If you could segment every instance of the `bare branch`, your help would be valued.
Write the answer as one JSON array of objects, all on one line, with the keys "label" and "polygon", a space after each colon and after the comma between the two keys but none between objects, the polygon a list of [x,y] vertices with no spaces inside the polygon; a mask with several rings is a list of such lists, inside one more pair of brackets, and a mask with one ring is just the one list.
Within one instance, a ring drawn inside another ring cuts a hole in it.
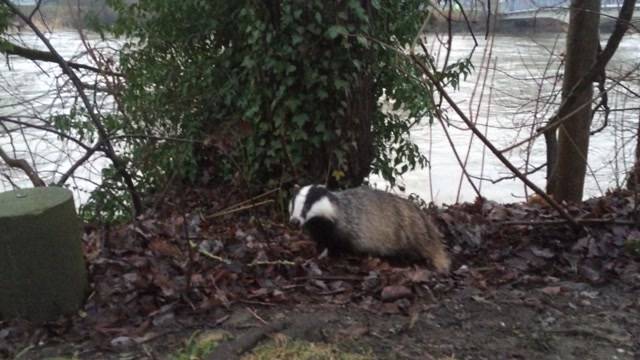
[{"label": "bare branch", "polygon": [[38,0],[34,8],[30,14],[29,17],[29,19],[32,19],[35,14],[39,11],[42,4],[43,0]]},{"label": "bare branch", "polygon": [[[595,63],[587,73],[575,84],[562,104],[554,117],[557,118],[558,114],[564,113],[566,109],[570,109],[577,100],[577,96],[584,89],[591,85],[595,80],[605,72],[605,67],[613,56],[629,26],[634,11],[636,0],[624,0],[618,17],[616,21],[615,27],[603,51],[598,56]],[[560,121],[549,121],[556,128],[560,125]]]},{"label": "bare branch", "polygon": [[0,116],[0,123],[5,122],[14,124],[25,127],[32,128],[52,133],[64,139],[71,141],[86,150],[91,148],[81,141],[50,126],[43,126],[15,119],[7,118],[9,117]]},{"label": "bare branch", "polygon": [[415,55],[411,55],[415,63],[422,71],[429,81],[433,84],[449,105],[464,122],[467,126],[506,167],[515,175],[556,210],[564,218],[574,227],[580,227],[575,220],[565,209],[524,175],[496,148],[482,133],[464,113],[456,103],[449,95],[438,80],[423,62]]},{"label": "bare branch", "polygon": [[[493,179],[480,176],[471,176],[472,178],[483,181],[487,181],[493,184],[496,184],[502,181],[507,180],[512,180],[517,178],[517,176],[512,174],[512,175],[500,177],[501,178]],[[542,169],[546,167],[546,163],[538,166],[527,172],[523,172],[523,175],[528,176],[537,172]]]},{"label": "bare branch", "polygon": [[[30,60],[59,63],[55,55],[51,52],[32,49],[17,45],[5,40],[0,39],[0,51],[1,51],[8,55],[16,55]],[[89,65],[63,60],[68,67],[79,70],[87,70],[105,75],[122,77],[123,74],[102,69]]]},{"label": "bare branch", "polygon": [[103,143],[99,142],[92,147],[87,150],[85,154],[72,165],[59,179],[56,184],[58,186],[62,186],[68,179],[68,178],[72,176],[76,170],[90,158],[95,152],[99,150],[102,144]]},{"label": "bare branch", "polygon": [[28,162],[23,159],[16,159],[12,158],[0,147],[0,157],[8,166],[22,170],[29,178],[32,183],[35,187],[46,187],[45,183],[37,174],[37,173],[31,166]]},{"label": "bare branch", "polygon": [[126,168],[125,164],[116,153],[109,139],[109,135],[107,131],[96,113],[93,105],[84,91],[82,82],[75,72],[56,50],[47,38],[34,23],[9,0],[1,0],[12,12],[23,20],[27,24],[43,43],[47,48],[55,61],[61,67],[63,71],[70,79],[77,91],[91,121],[95,127],[98,133],[100,141],[103,145],[103,150],[106,155],[112,162],[118,174],[120,175],[130,194],[133,206],[133,214],[135,218],[142,213],[143,206],[142,201],[131,176]]}]

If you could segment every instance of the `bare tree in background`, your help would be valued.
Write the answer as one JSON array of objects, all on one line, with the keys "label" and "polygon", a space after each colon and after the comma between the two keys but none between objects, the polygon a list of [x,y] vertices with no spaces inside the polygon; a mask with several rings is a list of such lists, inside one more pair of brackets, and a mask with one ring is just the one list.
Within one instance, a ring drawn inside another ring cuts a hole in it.
[{"label": "bare tree in background", "polygon": [[[593,86],[589,85],[575,93],[576,99],[571,106],[563,106],[559,113],[559,118],[568,117],[557,130],[557,152],[555,147],[556,137],[556,129],[551,136],[547,135],[549,158],[553,163],[549,164],[550,175],[548,179],[547,192],[553,195],[556,200],[578,202],[582,200],[585,176],[586,172],[592,114],[591,102],[593,95]],[[585,76],[594,64],[598,54],[599,38],[599,20],[600,0],[573,0],[571,4],[569,27],[567,37],[565,67],[562,95],[563,100],[567,98],[579,80]]]},{"label": "bare tree in background", "polygon": [[[100,86],[98,78],[104,75],[120,76],[112,71],[104,71],[96,67],[64,59],[45,34],[34,21],[34,16],[39,13],[42,1],[38,1],[34,9],[28,14],[8,0],[0,0],[12,14],[29,28],[47,49],[41,50],[32,49],[15,44],[5,39],[0,39],[0,52],[9,55],[16,55],[30,60],[55,63],[60,68],[65,79],[64,81],[74,93],[74,104],[84,116],[85,126],[92,126],[96,131],[97,139],[82,139],[58,130],[50,119],[44,119],[40,125],[16,117],[4,116],[0,117],[0,124],[8,135],[13,131],[31,127],[47,133],[53,133],[67,140],[73,141],[86,152],[62,174],[58,182],[52,182],[53,185],[62,186],[78,168],[84,164],[97,153],[102,153],[111,161],[118,174],[124,183],[130,195],[133,215],[138,216],[142,211],[142,200],[136,188],[133,177],[127,168],[126,163],[117,152],[114,142],[113,134],[108,131],[105,118],[100,110],[101,101],[98,92],[114,93],[107,82],[107,87]],[[3,150],[1,159],[9,166],[23,170],[35,186],[42,186],[46,183],[39,177],[36,170],[29,162],[10,156]],[[82,71],[89,71],[95,80],[94,84],[86,83]],[[84,40],[86,49],[94,63],[100,63]],[[88,95],[88,91],[94,91],[93,96]],[[11,124],[15,129],[10,129],[6,124]],[[70,6],[69,11],[74,11]],[[86,144],[87,140],[92,143]],[[59,91],[57,98],[61,95]],[[77,7],[78,12],[82,11]]]}]

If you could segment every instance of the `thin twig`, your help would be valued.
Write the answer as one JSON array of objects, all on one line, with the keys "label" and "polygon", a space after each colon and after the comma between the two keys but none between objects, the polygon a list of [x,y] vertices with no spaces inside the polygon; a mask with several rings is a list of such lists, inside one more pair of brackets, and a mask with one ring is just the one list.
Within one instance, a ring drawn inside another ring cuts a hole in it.
[{"label": "thin twig", "polygon": [[103,143],[104,151],[108,158],[109,158],[128,189],[133,205],[133,214],[135,218],[142,213],[143,209],[142,201],[131,176],[126,168],[125,164],[116,153],[109,139],[109,134],[96,113],[94,107],[84,91],[81,80],[68,63],[53,46],[49,40],[32,21],[9,0],[0,0],[13,13],[22,19],[32,30],[47,48],[50,54],[63,71],[69,78],[73,84],[86,110],[90,120],[97,130],[100,139]]},{"label": "thin twig", "polygon": [[416,65],[421,69],[424,74],[446,100],[449,105],[464,122],[467,126],[494,154],[509,170],[554,208],[559,212],[561,216],[569,221],[574,227],[580,227],[573,217],[568,212],[547,194],[519,171],[475,126],[464,113],[423,62],[415,56],[412,56]]},{"label": "thin twig", "polygon": [[215,214],[208,215],[204,218],[211,219],[238,212],[250,209],[271,203],[275,202],[274,201],[273,199],[269,199],[257,203],[239,207],[214,213]]},{"label": "thin twig", "polygon": [[272,261],[255,261],[247,265],[247,266],[251,267],[269,265],[276,265],[291,266],[295,266],[296,264],[295,262],[287,260],[276,260]]},{"label": "thin twig", "polygon": [[[517,176],[512,174],[512,175],[505,176],[495,179],[488,178],[481,175],[482,176],[476,176],[472,175],[471,177],[478,180],[491,182],[492,184],[496,184],[502,181],[515,179]],[[523,175],[528,176],[537,172],[542,169],[546,167],[546,164],[542,164],[538,166],[529,171],[523,172]]]},{"label": "thin twig", "polygon": [[266,321],[255,312],[254,310],[247,306],[247,307],[244,308],[255,318],[260,322],[265,325],[266,325],[269,323]]},{"label": "thin twig", "polygon": [[62,186],[68,179],[70,177],[74,174],[76,170],[90,158],[96,152],[101,148],[103,142],[98,141],[95,145],[86,151],[84,155],[75,162],[60,178],[57,182],[57,186]]},{"label": "thin twig", "polygon": [[190,240],[189,242],[190,246],[194,248],[198,248],[198,252],[203,255],[211,259],[227,264],[231,264],[231,261],[227,259],[215,255],[208,251],[201,248],[194,242]]},{"label": "thin twig", "polygon": [[[593,101],[583,104],[564,116],[555,120],[555,121],[549,123],[545,126],[537,129],[535,134],[529,137],[503,149],[499,150],[502,153],[506,153],[525,144],[534,140],[548,131],[551,131],[561,125],[571,117],[581,110],[586,106],[590,105]],[[619,79],[606,89],[606,92],[610,92],[614,88],[620,84],[624,78],[628,77],[635,72],[640,68],[640,62],[631,69],[620,79]],[[599,98],[603,94],[598,94],[594,99]],[[562,107],[564,103],[560,105]],[[558,115],[553,115],[556,117]]]}]

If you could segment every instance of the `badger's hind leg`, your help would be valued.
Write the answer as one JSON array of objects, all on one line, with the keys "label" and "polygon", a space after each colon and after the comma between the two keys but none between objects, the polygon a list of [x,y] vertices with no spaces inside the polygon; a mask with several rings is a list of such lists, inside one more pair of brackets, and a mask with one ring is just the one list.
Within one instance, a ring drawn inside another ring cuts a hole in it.
[{"label": "badger's hind leg", "polygon": [[443,274],[447,274],[449,271],[451,262],[449,256],[446,251],[443,244],[438,240],[432,240],[429,245],[423,252],[423,256],[430,259],[437,272]]},{"label": "badger's hind leg", "polygon": [[444,274],[448,273],[451,265],[451,261],[445,246],[443,243],[443,236],[429,217],[425,217],[426,237],[421,243],[421,255],[425,258],[430,259],[437,272]]}]

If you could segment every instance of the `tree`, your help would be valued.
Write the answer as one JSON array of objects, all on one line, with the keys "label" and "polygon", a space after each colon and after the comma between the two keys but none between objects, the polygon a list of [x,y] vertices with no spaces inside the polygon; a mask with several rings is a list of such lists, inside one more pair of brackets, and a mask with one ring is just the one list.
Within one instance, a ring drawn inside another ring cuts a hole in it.
[{"label": "tree", "polygon": [[[206,169],[207,161],[215,163],[215,175],[225,179],[235,179],[248,186],[282,183],[291,180],[358,185],[373,169],[392,181],[399,174],[427,161],[408,137],[411,126],[432,115],[433,105],[421,95],[424,87],[414,67],[386,46],[404,47],[412,42],[427,14],[422,1],[399,1],[351,0],[336,2],[291,0],[251,1],[180,1],[151,0],[128,5],[115,1],[111,2],[121,16],[115,32],[132,40],[125,46],[121,62],[128,84],[124,97],[129,121],[126,125],[130,133],[186,138],[193,142],[136,142],[131,160],[149,177],[162,180],[176,170],[187,176],[196,176]],[[387,97],[394,100],[394,112],[383,112],[378,100],[384,92]],[[455,78],[464,67],[452,67],[446,78]]]},{"label": "tree", "polygon": [[[557,151],[549,169],[550,173],[548,180],[547,191],[560,201],[581,202],[586,171],[592,113],[591,103],[593,95],[593,86],[589,84],[575,93],[575,101],[569,106],[563,106],[558,114],[558,118],[568,117],[559,127],[557,131]],[[562,92],[562,99],[566,100],[578,82],[587,75],[596,62],[599,44],[599,22],[600,0],[572,0],[570,10],[570,19],[566,45],[565,67]]]}]

